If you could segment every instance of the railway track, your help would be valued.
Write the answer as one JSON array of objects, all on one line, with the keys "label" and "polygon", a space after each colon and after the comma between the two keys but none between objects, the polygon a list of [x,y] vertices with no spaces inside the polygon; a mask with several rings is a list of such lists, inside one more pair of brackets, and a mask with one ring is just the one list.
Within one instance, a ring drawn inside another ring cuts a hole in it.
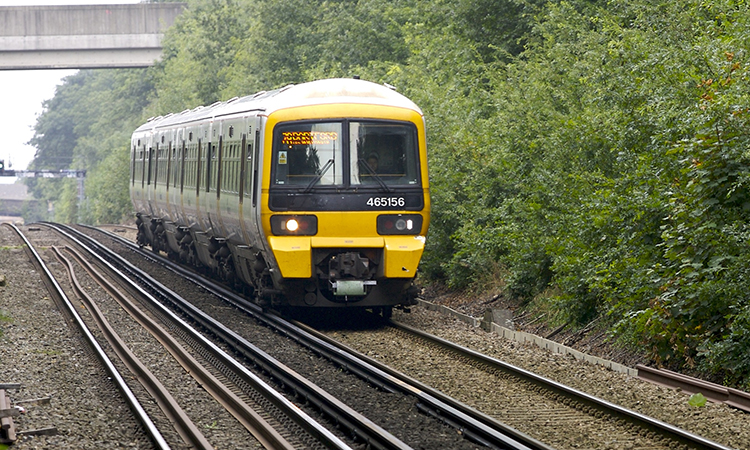
[{"label": "railway track", "polygon": [[[199,284],[263,324],[319,354],[324,355],[339,366],[356,373],[356,375],[386,392],[399,392],[413,398],[421,412],[455,428],[472,442],[492,448],[511,449],[552,449],[550,447],[491,419],[478,420],[474,413],[462,408],[457,408],[454,401],[448,397],[436,398],[414,387],[404,390],[402,382],[383,374],[379,369],[365,365],[352,364],[348,361],[340,359],[330,352],[331,348],[297,326],[277,316],[264,314],[261,309],[232,292],[159,257],[159,263],[167,266]],[[252,349],[252,345],[225,328],[222,324],[213,325],[210,318],[199,318],[203,327],[209,328],[227,342],[241,346],[243,354],[277,378],[282,379],[285,385],[294,386],[294,382],[283,378],[274,367],[257,359],[260,352]],[[309,396],[310,392],[305,391],[305,386],[294,387],[297,395]],[[382,446],[370,437],[367,442],[377,447]],[[338,414],[336,420],[341,421],[348,418]],[[188,303],[180,308],[193,309]],[[328,405],[318,405],[322,409],[328,409]]]},{"label": "railway track", "polygon": [[[160,383],[156,376],[138,360],[117,334],[97,305],[86,293],[78,279],[74,266],[82,267],[94,281],[111,295],[123,309],[155,337],[196,381],[200,387],[208,392],[232,414],[264,447],[273,449],[314,448],[348,449],[348,446],[257,377],[190,326],[162,306],[146,291],[131,283],[126,288],[133,296],[147,299],[150,311],[146,311],[117,288],[112,282],[106,279],[110,276],[127,285],[129,278],[90,251],[85,255],[70,247],[63,249],[54,248],[55,253],[67,268],[74,287],[84,305],[115,352],[150,394],[182,439],[178,447],[186,445],[192,448],[214,448],[202,434],[201,427],[194,423]],[[195,358],[173,336],[175,329],[183,342],[192,343],[192,351],[202,356]],[[87,249],[85,245],[69,234],[63,235],[78,248]],[[86,259],[96,260],[98,266],[108,269],[106,277]],[[158,448],[171,448],[162,438],[154,438]],[[168,327],[161,327],[152,316],[160,318]],[[97,331],[87,331],[92,337],[92,341],[98,346],[97,340],[93,336]],[[150,415],[144,413],[142,420],[146,424]],[[213,368],[208,368],[206,361],[213,361]],[[28,248],[33,249],[33,245],[26,239]],[[158,436],[158,430],[154,428],[154,435]],[[52,276],[51,283],[58,284]]]},{"label": "railway track", "polygon": [[[283,449],[295,448],[269,424],[186,350],[170,333],[147,314],[133,301],[121,292],[87,261],[81,253],[67,246],[66,251],[71,254],[79,265],[113,296],[117,303],[164,346],[188,373],[254,435],[266,448]],[[108,341],[120,357],[146,388],[177,429],[185,443],[195,448],[213,448],[171,395],[145,366],[139,362],[113,330],[93,300],[88,295],[75,276],[73,265],[60,249],[54,248],[56,255],[67,267],[76,291],[94,317],[100,329],[105,332]],[[217,353],[215,348],[207,347]]]},{"label": "railway track", "polygon": [[129,406],[132,412],[150,439],[156,449],[170,449],[169,445],[153,422],[141,403],[130,388],[120,372],[96,339],[91,331],[78,313],[76,309],[29,240],[15,225],[8,224],[25,244],[25,248],[32,262],[37,268],[42,278],[59,309],[69,323],[78,328],[94,355],[102,364]]},{"label": "railway track", "polygon": [[746,412],[750,412],[750,393],[730,388],[687,376],[664,369],[657,369],[637,364],[638,378],[659,385],[674,389],[678,389],[687,394],[704,394],[708,400],[718,403],[723,403]]},{"label": "railway track", "polygon": [[[557,434],[564,434],[567,426],[584,426],[590,429],[592,442],[576,443],[583,448],[631,448],[654,449],[665,448],[708,449],[728,449],[722,445],[643,415],[604,401],[440,339],[422,333],[417,330],[391,322],[390,327],[397,335],[394,339],[407,341],[406,347],[419,348],[418,340],[446,351],[446,364],[458,361],[466,366],[466,373],[479,370],[494,374],[502,390],[513,392],[515,396],[533,397],[541,407],[514,411],[506,407],[492,409],[477,404],[478,408],[471,408],[431,387],[396,371],[375,360],[362,355],[300,323],[290,323],[276,316],[266,315],[243,299],[208,282],[205,287],[220,291],[227,300],[282,333],[310,348],[385,390],[394,390],[417,397],[422,411],[457,427],[477,442],[492,446],[504,445],[493,436],[494,432],[512,436],[532,448],[552,448],[531,437],[536,426],[557,427]],[[489,399],[489,403],[504,405],[516,403],[512,400],[506,403]],[[485,410],[487,414],[478,413],[477,409]]]},{"label": "railway track", "polygon": [[[471,372],[484,372],[494,379],[495,393],[491,396],[478,398],[472,395],[471,388],[458,390],[445,384],[445,390],[456,397],[464,398],[475,407],[484,411],[489,415],[534,435],[534,428],[557,428],[556,434],[564,435],[568,427],[584,426],[590,429],[591,442],[576,442],[582,448],[607,448],[662,449],[680,448],[693,449],[729,449],[724,446],[665,423],[600,399],[456,344],[394,321],[388,321],[387,326],[381,329],[382,335],[369,342],[391,342],[396,341],[418,354],[420,347],[428,346],[439,350],[444,359],[435,361],[436,365],[451,363],[459,367],[458,371],[466,374],[466,379],[471,379]],[[322,334],[317,335],[344,352],[355,352],[343,344]],[[372,364],[392,373],[396,376],[403,376],[379,360],[364,357]],[[385,362],[420,377],[411,369],[387,358]],[[526,397],[522,411],[507,405],[521,404],[516,398],[520,396]],[[379,345],[371,345],[368,350],[378,352]],[[430,353],[432,360],[436,359],[436,351]]]}]

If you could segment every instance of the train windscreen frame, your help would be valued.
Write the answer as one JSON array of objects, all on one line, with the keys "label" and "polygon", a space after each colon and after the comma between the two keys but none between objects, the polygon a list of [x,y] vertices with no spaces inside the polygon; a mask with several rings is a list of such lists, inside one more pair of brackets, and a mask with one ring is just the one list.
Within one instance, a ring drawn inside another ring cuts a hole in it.
[{"label": "train windscreen frame", "polygon": [[282,123],[275,127],[274,134],[272,174],[272,188],[293,189],[306,191],[329,187],[363,189],[370,187],[389,190],[391,186],[420,187],[421,183],[417,131],[416,126],[409,122],[370,120],[339,120],[335,121],[311,121]]}]

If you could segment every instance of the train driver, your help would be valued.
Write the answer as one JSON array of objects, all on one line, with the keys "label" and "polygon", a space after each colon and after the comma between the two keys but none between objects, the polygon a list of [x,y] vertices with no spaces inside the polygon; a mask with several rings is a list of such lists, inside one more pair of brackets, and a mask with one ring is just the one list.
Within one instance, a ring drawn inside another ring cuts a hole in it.
[{"label": "train driver", "polygon": [[378,153],[372,153],[368,156],[367,160],[367,164],[372,171],[372,173],[378,174],[379,158],[377,154]]}]

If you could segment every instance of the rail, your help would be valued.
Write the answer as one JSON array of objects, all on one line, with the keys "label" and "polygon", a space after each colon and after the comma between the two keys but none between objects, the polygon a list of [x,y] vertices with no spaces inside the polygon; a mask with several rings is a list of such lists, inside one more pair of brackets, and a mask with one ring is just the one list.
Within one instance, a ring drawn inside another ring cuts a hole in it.
[{"label": "rail", "polygon": [[56,302],[64,308],[64,314],[75,324],[122,394],[124,399],[132,410],[136,418],[142,425],[157,449],[171,449],[167,443],[121,375],[97,341],[68,298],[36,250],[27,238],[14,224],[2,224],[12,228],[23,241],[33,264],[37,267],[47,286],[51,296],[56,299]]},{"label": "rail", "polygon": [[642,365],[637,365],[638,374],[638,378],[673,389],[679,389],[688,394],[694,394],[701,393],[709,400],[718,403],[724,403],[728,405],[744,411],[750,412],[750,393],[727,387],[684,375],[664,369],[656,369]]},{"label": "rail", "polygon": [[[72,285],[77,295],[82,301],[113,350],[149,393],[172,423],[184,442],[193,448],[200,449],[212,449],[213,447],[206,439],[199,429],[190,419],[174,398],[158,379],[140,360],[114,330],[96,303],[82,287],[75,273],[73,264],[57,246],[52,248],[58,260],[65,266]],[[133,307],[132,303],[123,295],[86,261],[82,255],[71,247],[65,248],[87,272],[103,287],[114,296],[117,302],[127,310],[131,311]]]},{"label": "rail", "polygon": [[[142,295],[153,298],[155,306],[164,314],[170,317],[184,331],[206,348],[211,348],[215,357],[228,367],[239,377],[261,393],[265,398],[328,448],[333,449],[349,449],[349,447],[250,371],[202,335],[196,332],[173,312],[154,297],[172,305],[231,346],[237,351],[271,374],[285,385],[292,386],[301,396],[332,416],[343,426],[347,426],[375,448],[407,450],[409,447],[361,415],[297,374],[212,318],[115,253],[99,244],[94,240],[72,228],[64,225],[45,224],[61,233],[85,248],[94,247],[97,251],[87,250],[102,264],[114,268],[114,264],[130,275],[122,281],[132,284],[132,288],[138,290]],[[149,291],[132,281],[131,277],[139,280]]]},{"label": "rail", "polygon": [[465,357],[531,383],[562,396],[637,426],[693,448],[712,450],[732,450],[727,447],[655,419],[598,398],[512,365],[408,326],[394,321],[389,321],[392,326]]},{"label": "rail", "polygon": [[459,402],[407,377],[399,378],[361,358],[362,355],[354,355],[337,348],[299,324],[294,324],[274,315],[264,313],[261,308],[226,288],[202,277],[162,257],[142,251],[133,243],[106,231],[96,230],[106,233],[132,249],[187,278],[224,299],[261,322],[327,358],[371,383],[388,392],[400,392],[417,398],[422,406],[423,411],[458,429],[469,438],[491,448],[521,450],[553,450],[549,446],[468,407]]}]

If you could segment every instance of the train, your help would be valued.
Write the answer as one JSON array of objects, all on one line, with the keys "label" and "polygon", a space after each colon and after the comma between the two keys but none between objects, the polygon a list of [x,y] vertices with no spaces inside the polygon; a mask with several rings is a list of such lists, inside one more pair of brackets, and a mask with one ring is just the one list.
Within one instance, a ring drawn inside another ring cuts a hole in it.
[{"label": "train", "polygon": [[431,215],[424,115],[418,106],[391,86],[353,78],[334,78],[301,83],[150,119],[131,134],[129,193],[135,210],[139,244],[239,287],[251,300],[265,307],[340,308],[367,308],[389,316],[393,308],[414,305],[419,291],[414,282],[425,245]]}]

